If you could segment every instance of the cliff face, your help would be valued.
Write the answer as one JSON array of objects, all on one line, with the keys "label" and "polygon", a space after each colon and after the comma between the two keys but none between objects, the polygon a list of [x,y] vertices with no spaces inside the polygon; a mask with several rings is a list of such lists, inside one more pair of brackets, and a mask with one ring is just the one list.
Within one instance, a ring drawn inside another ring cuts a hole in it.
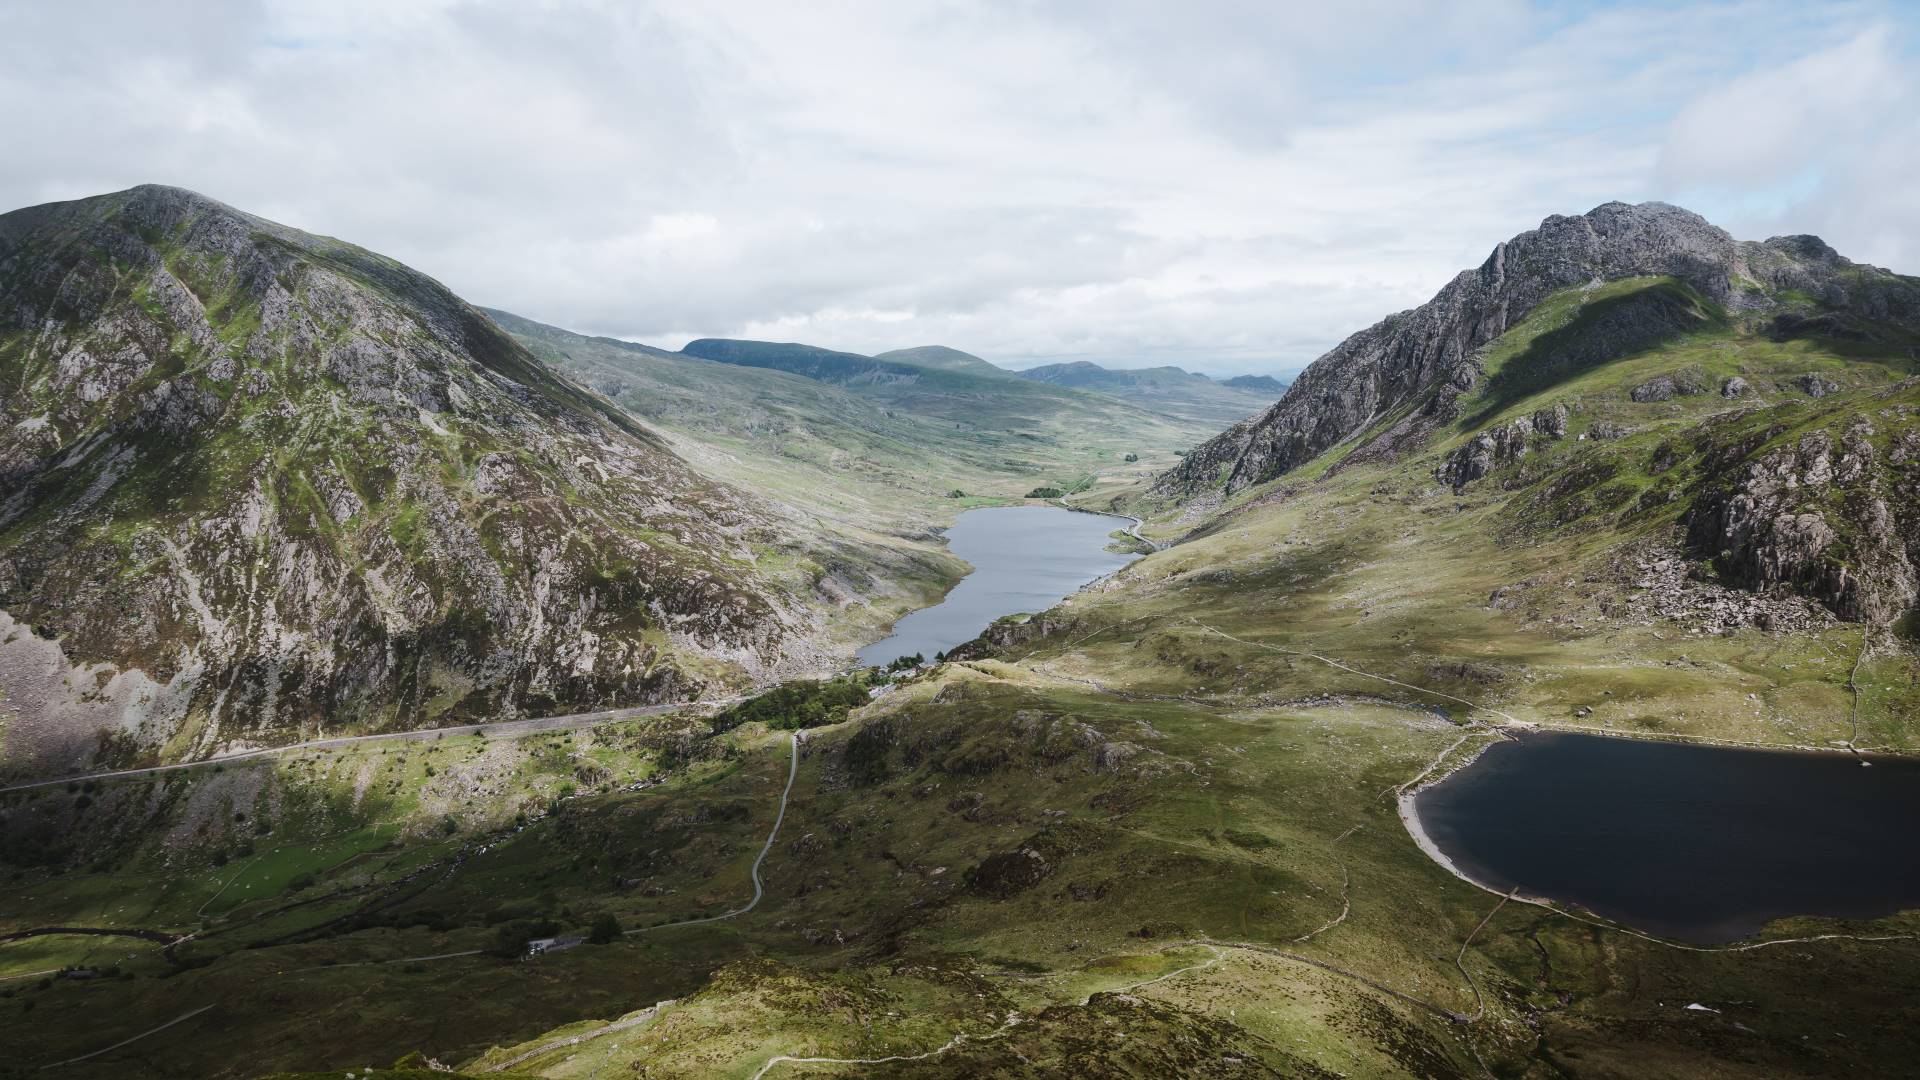
[{"label": "cliff face", "polygon": [[773,669],[789,651],[804,657],[811,618],[804,604],[756,574],[754,547],[780,542],[762,507],[695,474],[646,429],[542,366],[499,328],[433,281],[374,253],[272,224],[179,189],[146,188],[0,215],[0,670],[6,759],[49,766],[203,756],[235,742],[280,742],[352,725],[397,727],[675,698]]},{"label": "cliff face", "polygon": [[[1400,411],[1411,409],[1379,440],[1388,451],[1412,445],[1433,429],[1456,418],[1455,402],[1482,379],[1476,352],[1516,324],[1545,299],[1567,288],[1631,277],[1672,277],[1718,306],[1734,308],[1768,303],[1767,294],[1788,290],[1812,296],[1825,304],[1876,319],[1920,320],[1920,290],[1894,275],[1848,262],[1816,238],[1800,236],[1741,243],[1693,213],[1668,205],[1607,203],[1580,217],[1549,217],[1540,227],[1499,245],[1479,268],[1461,273],[1424,306],[1391,316],[1346,340],[1306,369],[1276,404],[1193,450],[1179,466],[1158,478],[1151,494],[1161,499],[1182,499],[1215,489],[1231,494],[1282,475]],[[1635,336],[1637,322],[1616,328],[1624,340]]]},{"label": "cliff face", "polygon": [[[1712,467],[1683,520],[1689,544],[1732,582],[1754,590],[1789,589],[1815,597],[1841,617],[1881,625],[1896,621],[1920,602],[1920,433],[1911,406],[1898,401],[1912,396],[1910,384],[1905,395],[1888,395],[1886,405],[1833,419],[1834,428],[1816,428],[1794,438],[1768,429],[1708,457]],[[1746,452],[1754,441],[1765,448]]]}]

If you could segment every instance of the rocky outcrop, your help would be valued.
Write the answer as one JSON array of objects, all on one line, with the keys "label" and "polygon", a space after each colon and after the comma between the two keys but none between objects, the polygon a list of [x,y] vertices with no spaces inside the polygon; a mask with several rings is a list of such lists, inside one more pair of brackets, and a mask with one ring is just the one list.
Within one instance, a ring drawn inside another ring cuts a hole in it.
[{"label": "rocky outcrop", "polygon": [[1721,397],[1729,399],[1737,399],[1750,393],[1751,387],[1747,380],[1740,376],[1732,376],[1724,382],[1721,389]]},{"label": "rocky outcrop", "polygon": [[1825,397],[1830,394],[1840,392],[1843,388],[1839,383],[1816,373],[1808,373],[1793,381],[1792,387],[1817,400]]},{"label": "rocky outcrop", "polygon": [[87,676],[62,685],[0,664],[7,755],[61,766],[184,756],[356,727],[396,727],[654,701],[697,693],[713,677],[747,680],[808,656],[815,617],[803,596],[758,573],[754,548],[784,543],[771,510],[694,472],[645,427],[540,365],[505,333],[434,281],[370,252],[282,227],[177,188],[146,188],[0,215],[0,608],[7,612],[5,653]]},{"label": "rocky outcrop", "polygon": [[1472,482],[1525,455],[1535,438],[1562,439],[1567,434],[1570,411],[1564,403],[1555,405],[1482,432],[1449,455],[1435,471],[1436,478],[1459,492]]},{"label": "rocky outcrop", "polygon": [[1661,375],[1630,389],[1628,398],[1637,403],[1651,403],[1668,401],[1677,396],[1691,396],[1705,393],[1707,388],[1687,372],[1666,375]]},{"label": "rocky outcrop", "polygon": [[1783,237],[1761,243],[1739,242],[1691,212],[1663,204],[1608,203],[1577,217],[1549,217],[1538,228],[1499,245],[1479,268],[1461,273],[1424,306],[1389,317],[1347,339],[1307,368],[1275,405],[1196,448],[1151,488],[1155,498],[1185,499],[1210,490],[1238,491],[1280,476],[1356,435],[1390,413],[1412,407],[1417,417],[1401,422],[1426,430],[1450,419],[1451,402],[1480,379],[1476,353],[1556,292],[1589,283],[1643,275],[1672,276],[1709,300],[1732,309],[1766,301],[1766,293],[1787,289],[1808,293],[1839,309],[1912,324],[1920,321],[1920,287],[1890,273],[1850,263],[1814,237]]},{"label": "rocky outcrop", "polygon": [[1920,431],[1905,430],[1885,454],[1876,447],[1874,423],[1858,415],[1837,434],[1828,430],[1812,430],[1789,444],[1739,459],[1710,480],[1683,518],[1689,544],[1698,554],[1711,559],[1726,580],[1754,591],[1790,590],[1814,597],[1843,618],[1887,625],[1913,609],[1920,594],[1920,445]]}]

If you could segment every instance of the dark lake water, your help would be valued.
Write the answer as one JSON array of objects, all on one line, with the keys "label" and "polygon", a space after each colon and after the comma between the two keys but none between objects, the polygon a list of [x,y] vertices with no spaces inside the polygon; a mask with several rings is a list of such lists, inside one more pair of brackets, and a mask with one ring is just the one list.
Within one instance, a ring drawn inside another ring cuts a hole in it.
[{"label": "dark lake water", "polygon": [[1019,612],[1038,612],[1059,602],[1082,586],[1131,562],[1137,555],[1106,551],[1112,532],[1129,524],[1125,519],[1040,506],[978,508],[964,512],[947,532],[950,551],[972,564],[976,570],[958,584],[940,604],[909,613],[894,626],[892,636],[859,650],[861,664],[884,664],[900,656],[918,653],[928,657],[978,636],[994,619]]},{"label": "dark lake water", "polygon": [[1494,889],[1572,902],[1607,918],[1672,939],[1720,944],[1753,935],[1772,919],[1793,915],[1873,918],[1920,906],[1920,760],[1877,757],[1868,768],[1852,755],[1760,751],[1575,734],[1537,733],[1492,746],[1472,765],[1413,797],[1423,831],[1463,874]]}]

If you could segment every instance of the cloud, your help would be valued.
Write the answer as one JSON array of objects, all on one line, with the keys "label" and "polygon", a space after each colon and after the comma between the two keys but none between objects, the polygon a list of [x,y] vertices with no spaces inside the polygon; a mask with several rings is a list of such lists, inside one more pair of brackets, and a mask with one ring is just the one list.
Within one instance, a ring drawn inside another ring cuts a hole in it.
[{"label": "cloud", "polygon": [[1747,73],[1688,101],[1674,118],[1661,153],[1658,173],[1666,186],[1744,233],[1817,232],[1857,260],[1883,262],[1912,272],[1920,267],[1920,193],[1906,180],[1920,164],[1920,83],[1896,25],[1880,21],[1844,39],[1786,63]]},{"label": "cloud", "polygon": [[23,6],[0,41],[0,96],[26,105],[0,113],[0,205],[17,206],[157,181],[192,187],[259,214],[373,247],[437,276],[470,299],[579,329],[676,346],[691,336],[764,334],[863,351],[939,342],[1015,364],[1068,356],[1229,372],[1294,370],[1354,330],[1421,301],[1511,233],[1612,198],[1696,200],[1731,227],[1824,232],[1841,250],[1912,267],[1915,209],[1910,32],[1898,8],[1746,2],[1709,6],[1572,7],[1480,0],[1445,6],[1381,0],[1315,8],[1226,0],[1169,7],[1145,1],[965,4],[862,0],[830,5],[449,0],[225,2],[182,7],[103,2]]}]

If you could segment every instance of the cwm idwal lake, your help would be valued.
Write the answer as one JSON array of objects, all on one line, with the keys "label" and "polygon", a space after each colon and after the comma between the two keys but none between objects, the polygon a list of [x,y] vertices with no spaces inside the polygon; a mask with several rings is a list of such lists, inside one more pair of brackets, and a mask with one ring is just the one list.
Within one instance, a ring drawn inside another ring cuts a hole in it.
[{"label": "cwm idwal lake", "polygon": [[938,604],[909,613],[895,624],[889,637],[859,650],[860,664],[883,665],[898,657],[919,654],[927,658],[976,637],[993,621],[1008,614],[1043,611],[1090,582],[1129,564],[1137,555],[1106,550],[1113,532],[1129,524],[1126,519],[1047,506],[980,507],[962,513],[946,534],[950,550],[976,568]]},{"label": "cwm idwal lake", "polygon": [[1491,746],[1474,763],[1412,797],[1417,825],[1457,872],[1493,890],[1569,902],[1614,921],[1671,939],[1700,944],[1725,943],[1752,936],[1773,919],[1799,915],[1873,919],[1920,906],[1920,760],[1827,753],[1757,750],[1578,734],[1531,733]]}]

